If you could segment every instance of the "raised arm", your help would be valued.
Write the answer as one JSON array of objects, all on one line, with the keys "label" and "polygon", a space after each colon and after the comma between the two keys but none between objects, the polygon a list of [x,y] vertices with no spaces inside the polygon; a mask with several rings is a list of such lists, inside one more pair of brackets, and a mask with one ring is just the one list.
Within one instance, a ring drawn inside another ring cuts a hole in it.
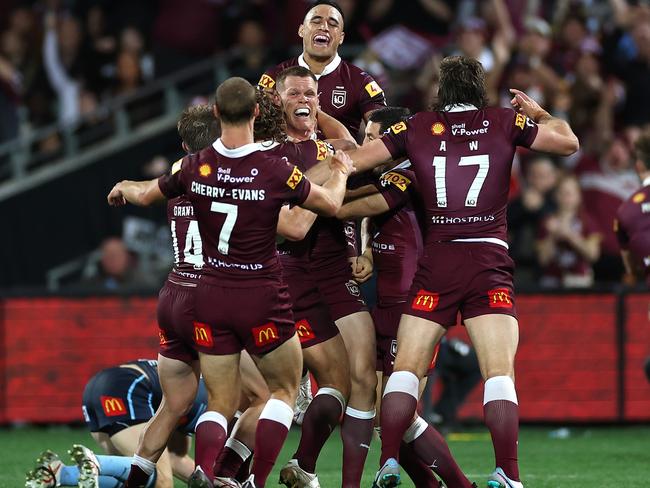
[{"label": "raised arm", "polygon": [[126,204],[127,202],[138,206],[149,206],[155,203],[166,199],[159,187],[157,179],[146,181],[133,181],[125,180],[116,184],[107,196],[108,203],[112,206],[121,206]]},{"label": "raised arm", "polygon": [[315,213],[300,207],[295,207],[291,208],[287,205],[282,207],[279,216],[277,228],[277,233],[290,241],[298,241],[303,240],[311,228],[317,217]]},{"label": "raised arm", "polygon": [[390,210],[389,204],[381,193],[377,193],[345,203],[336,214],[337,218],[344,220],[354,218],[370,217],[382,214]]},{"label": "raised arm", "polygon": [[[333,144],[336,142],[341,144],[340,147],[336,147],[336,149],[348,150],[357,147],[356,141],[345,126],[340,122],[338,120],[319,109],[318,111],[317,120],[318,127],[328,141]],[[343,141],[347,142],[349,147],[345,148],[342,146]]]},{"label": "raised arm", "polygon": [[552,116],[546,111],[541,106],[522,91],[515,89],[509,89],[514,96],[511,103],[515,109],[529,117],[539,125],[538,132],[530,148],[534,150],[564,156],[568,156],[576,152],[579,148],[579,143],[578,139],[567,122],[561,119]]},{"label": "raised arm", "polygon": [[331,167],[329,179],[321,186],[312,181],[311,190],[306,200],[299,206],[312,211],[319,215],[330,217],[334,217],[340,208],[345,194],[347,179],[353,168],[351,159],[345,152],[338,152],[331,157]]}]

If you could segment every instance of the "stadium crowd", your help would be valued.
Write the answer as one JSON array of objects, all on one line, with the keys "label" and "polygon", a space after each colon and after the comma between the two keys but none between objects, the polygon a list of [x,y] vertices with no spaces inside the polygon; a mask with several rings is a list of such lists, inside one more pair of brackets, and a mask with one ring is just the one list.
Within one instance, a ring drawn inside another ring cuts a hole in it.
[{"label": "stadium crowd", "polygon": [[[595,283],[627,283],[611,223],[618,207],[638,185],[632,166],[631,148],[650,115],[650,6],[645,2],[618,0],[585,1],[437,0],[411,2],[348,0],[340,2],[347,19],[345,44],[360,47],[353,62],[368,71],[384,89],[390,104],[420,110],[429,105],[435,92],[439,62],[444,55],[461,53],[479,59],[487,69],[490,103],[505,106],[508,101],[507,87],[518,86],[553,113],[570,121],[582,143],[581,152],[570,158],[539,158],[522,151],[518,156],[513,174],[509,220],[513,256],[518,264],[518,284],[549,287],[589,287]],[[309,0],[268,1],[264,0],[193,2],[191,9],[183,0],[90,2],[55,0],[32,2],[4,0],[0,30],[0,141],[12,139],[26,129],[53,123],[76,124],[87,114],[86,125],[101,122],[100,102],[117,95],[131,93],[148,82],[218,52],[226,55],[229,73],[256,82],[263,71],[296,50],[295,28]],[[56,134],[41,141],[40,152],[56,152],[62,143]],[[573,174],[579,185],[564,182]],[[192,29],[178,29],[177,25],[192,25]],[[562,212],[566,204],[576,208]]]},{"label": "stadium crowd", "polygon": [[[624,277],[617,239],[630,249],[623,255],[630,270],[630,253],[646,252],[641,203],[647,197],[641,190],[620,216],[618,238],[612,228],[618,208],[639,186],[630,150],[643,130],[643,89],[650,10],[644,5],[554,3],[557,39],[545,17],[545,2],[519,10],[504,0],[450,3],[420,0],[404,4],[388,0],[365,4],[364,22],[353,20],[362,3],[319,1],[297,20],[304,52],[260,73],[260,67],[272,59],[259,24],[247,18],[245,5],[260,15],[270,3],[214,4],[212,21],[225,21],[216,13],[248,19],[236,27],[238,43],[228,48],[231,77],[218,86],[214,103],[184,112],[177,127],[187,154],[157,179],[118,182],[107,196],[108,204],[148,206],[167,200],[175,263],[158,298],[159,362],[162,401],[145,427],[133,457],[125,487],[147,487],[170,437],[193,404],[201,376],[207,391],[207,408],[196,420],[196,465],[187,483],[192,488],[264,486],[290,429],[305,364],[320,387],[305,412],[299,447],[280,472],[280,482],[291,487],[319,487],[315,460],[335,427],[341,424],[343,487],[359,486],[374,426],[379,429],[383,449],[373,488],[393,488],[401,483],[400,463],[418,486],[438,486],[436,475],[449,487],[475,488],[453,458],[443,437],[416,413],[424,384],[437,359],[440,341],[459,314],[475,348],[484,384],[483,411],[495,452],[495,469],[488,479],[488,488],[522,488],[517,457],[519,409],[514,380],[514,359],[519,339],[511,254],[522,253],[520,281],[548,287],[590,287],[597,281],[616,283]],[[148,69],[162,64],[146,53],[144,40],[130,44],[138,30],[123,30],[113,58],[116,79],[97,92],[73,77],[65,62],[76,55],[69,18],[49,5],[44,17],[43,55],[46,77],[58,100],[60,124],[77,124],[83,115],[83,99],[131,93],[143,83]],[[242,349],[250,355],[270,390],[260,405],[247,405],[233,432],[230,427],[247,384]],[[344,34],[346,11],[365,47],[352,65],[338,56]],[[370,313],[357,286],[370,276],[373,262],[380,279],[377,304]],[[358,255],[355,226],[361,217],[371,217],[370,255]],[[233,457],[238,465],[253,456],[242,484],[219,463],[220,455]],[[154,36],[166,15],[188,9],[164,2],[151,30]],[[165,63],[180,64],[178,46],[166,48]],[[645,153],[636,160],[636,171],[649,182]],[[618,32],[599,22],[611,7]],[[143,374],[127,390],[129,403],[136,384],[149,375]],[[603,73],[598,63],[607,59],[612,73]],[[347,183],[352,173],[367,183]],[[252,293],[257,306],[242,307]],[[506,234],[506,204],[512,225]],[[424,215],[427,223],[422,231],[417,219]],[[220,121],[220,138],[211,132]]]}]

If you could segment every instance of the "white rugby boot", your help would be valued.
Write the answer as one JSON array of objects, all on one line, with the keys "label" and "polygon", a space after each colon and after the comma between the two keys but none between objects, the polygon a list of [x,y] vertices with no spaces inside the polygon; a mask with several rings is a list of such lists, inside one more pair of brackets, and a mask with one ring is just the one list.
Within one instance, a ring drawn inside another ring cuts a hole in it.
[{"label": "white rugby boot", "polygon": [[32,473],[33,476],[31,480],[33,486],[40,488],[54,488],[60,486],[60,472],[63,464],[57,454],[50,450],[47,450],[42,452],[36,460],[36,466]]},{"label": "white rugby boot", "polygon": [[241,488],[242,485],[238,481],[233,478],[215,477],[213,481],[214,488]]},{"label": "white rugby boot", "polygon": [[99,488],[99,462],[93,451],[83,445],[77,444],[73,444],[72,448],[68,452],[79,468],[79,473],[78,488]]},{"label": "white rugby boot", "polygon": [[489,488],[524,488],[524,484],[519,481],[514,481],[509,479],[505,474],[502,468],[499,467],[498,466],[488,479],[487,486]]},{"label": "white rugby boot", "polygon": [[311,386],[310,375],[308,371],[301,379],[299,390],[294,409],[294,422],[298,425],[302,425],[305,414],[313,398]]},{"label": "white rugby boot", "polygon": [[392,488],[401,484],[400,464],[393,458],[388,458],[376,475],[373,483],[372,488]]},{"label": "white rugby boot", "polygon": [[292,459],[280,470],[280,475],[279,484],[283,484],[290,488],[320,488],[320,484],[317,475],[306,471],[301,468],[296,459]]}]

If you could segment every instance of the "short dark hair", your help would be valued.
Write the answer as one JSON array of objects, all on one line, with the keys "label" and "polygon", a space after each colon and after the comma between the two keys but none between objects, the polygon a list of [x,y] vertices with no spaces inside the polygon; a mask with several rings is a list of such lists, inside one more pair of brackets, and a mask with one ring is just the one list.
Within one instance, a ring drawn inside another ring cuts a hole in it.
[{"label": "short dark hair", "polygon": [[277,75],[276,82],[276,87],[281,84],[285,84],[284,83],[287,78],[291,76],[302,78],[310,78],[318,84],[318,80],[314,74],[309,69],[302,66],[293,66],[283,70]]},{"label": "short dark hair", "polygon": [[646,128],[640,135],[635,143],[635,152],[637,160],[641,161],[644,166],[645,170],[650,170],[650,128]]},{"label": "short dark hair", "polygon": [[406,120],[411,116],[411,112],[408,108],[402,107],[384,107],[372,111],[369,117],[369,121],[380,124],[380,134],[384,133],[393,125]]},{"label": "short dark hair", "polygon": [[197,105],[186,108],[182,113],[177,123],[177,130],[186,147],[189,152],[195,153],[208,146],[218,138],[220,130],[219,122],[214,115],[212,105]]},{"label": "short dark hair", "polygon": [[318,0],[314,1],[312,5],[310,5],[305,13],[305,17],[314,7],[321,5],[325,5],[330,6],[336,9],[340,14],[344,23],[345,19],[343,11],[340,5],[336,1],[330,0]]},{"label": "short dark hair", "polygon": [[440,66],[440,75],[437,99],[433,106],[433,110],[443,110],[449,106],[461,104],[471,104],[480,109],[486,107],[488,103],[484,68],[480,62],[474,58],[463,56],[450,56],[443,59]]},{"label": "short dark hair", "polygon": [[223,82],[216,90],[216,95],[215,104],[218,110],[220,120],[224,123],[235,125],[243,124],[253,118],[257,102],[255,89],[246,79],[239,77],[232,77]]}]

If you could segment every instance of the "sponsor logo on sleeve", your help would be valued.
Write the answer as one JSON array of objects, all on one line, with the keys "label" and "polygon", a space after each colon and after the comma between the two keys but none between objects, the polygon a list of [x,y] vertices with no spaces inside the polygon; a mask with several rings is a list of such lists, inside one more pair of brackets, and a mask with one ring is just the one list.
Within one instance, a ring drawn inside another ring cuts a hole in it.
[{"label": "sponsor logo on sleeve", "polygon": [[523,130],[526,124],[527,118],[525,115],[518,113],[516,115],[515,122],[515,126],[521,128],[519,129]]},{"label": "sponsor logo on sleeve", "polygon": [[645,194],[643,193],[636,193],[632,198],[632,200],[633,202],[638,204],[644,201],[645,199]]},{"label": "sponsor logo on sleeve", "polygon": [[120,398],[108,396],[100,396],[100,401],[104,412],[106,416],[111,417],[116,416],[120,416],[126,414],[126,409],[124,403],[124,401]]},{"label": "sponsor logo on sleeve", "polygon": [[182,164],[182,159],[178,159],[175,163],[174,162],[171,168],[171,174],[173,175],[179,171],[180,171]]},{"label": "sponsor logo on sleeve", "polygon": [[270,89],[274,87],[275,85],[275,80],[270,76],[266,74],[263,74],[260,79],[258,83],[258,85],[266,89]]},{"label": "sponsor logo on sleeve", "polygon": [[334,107],[338,109],[342,108],[346,104],[347,94],[346,90],[336,89],[332,91],[332,95],[331,102]]},{"label": "sponsor logo on sleeve", "polygon": [[382,93],[383,91],[376,81],[372,81],[367,84],[366,83],[365,89],[371,98],[372,98]]},{"label": "sponsor logo on sleeve", "polygon": [[210,165],[208,163],[204,163],[199,166],[199,175],[205,178],[209,177],[212,173],[212,169]]},{"label": "sponsor logo on sleeve", "polygon": [[315,335],[311,326],[305,318],[296,322],[295,327],[297,333],[299,338],[300,342],[303,343],[315,338]]},{"label": "sponsor logo on sleeve", "polygon": [[315,141],[317,148],[317,160],[320,161],[325,160],[328,155],[330,151],[329,152],[330,145],[324,141],[316,139]]},{"label": "sponsor logo on sleeve", "polygon": [[252,329],[252,333],[256,346],[260,347],[279,340],[279,334],[276,326],[271,322],[266,324]]},{"label": "sponsor logo on sleeve", "polygon": [[290,176],[286,182],[287,186],[293,190],[295,190],[297,186],[301,181],[303,178],[303,173],[301,172],[299,168],[295,167],[294,168]]},{"label": "sponsor logo on sleeve", "polygon": [[408,129],[405,122],[400,122],[390,127],[390,129],[393,133],[394,134],[398,134]]},{"label": "sponsor logo on sleeve", "polygon": [[446,129],[444,124],[440,122],[435,122],[431,127],[431,133],[436,136],[440,136],[445,133]]},{"label": "sponsor logo on sleeve", "polygon": [[209,325],[198,322],[194,322],[194,342],[198,345],[209,347],[213,347],[214,343],[212,335],[212,331]]},{"label": "sponsor logo on sleeve", "polygon": [[510,296],[510,291],[505,288],[497,288],[499,289],[488,290],[489,308],[506,308],[510,309],[514,306]]},{"label": "sponsor logo on sleeve", "polygon": [[396,172],[390,171],[381,176],[381,180],[382,186],[385,186],[384,183],[388,184],[392,184],[402,191],[406,191],[411,183],[410,179]]},{"label": "sponsor logo on sleeve", "polygon": [[423,289],[420,289],[417,293],[412,302],[411,308],[415,310],[430,312],[434,310],[437,306],[439,301],[439,293],[433,293]]}]

